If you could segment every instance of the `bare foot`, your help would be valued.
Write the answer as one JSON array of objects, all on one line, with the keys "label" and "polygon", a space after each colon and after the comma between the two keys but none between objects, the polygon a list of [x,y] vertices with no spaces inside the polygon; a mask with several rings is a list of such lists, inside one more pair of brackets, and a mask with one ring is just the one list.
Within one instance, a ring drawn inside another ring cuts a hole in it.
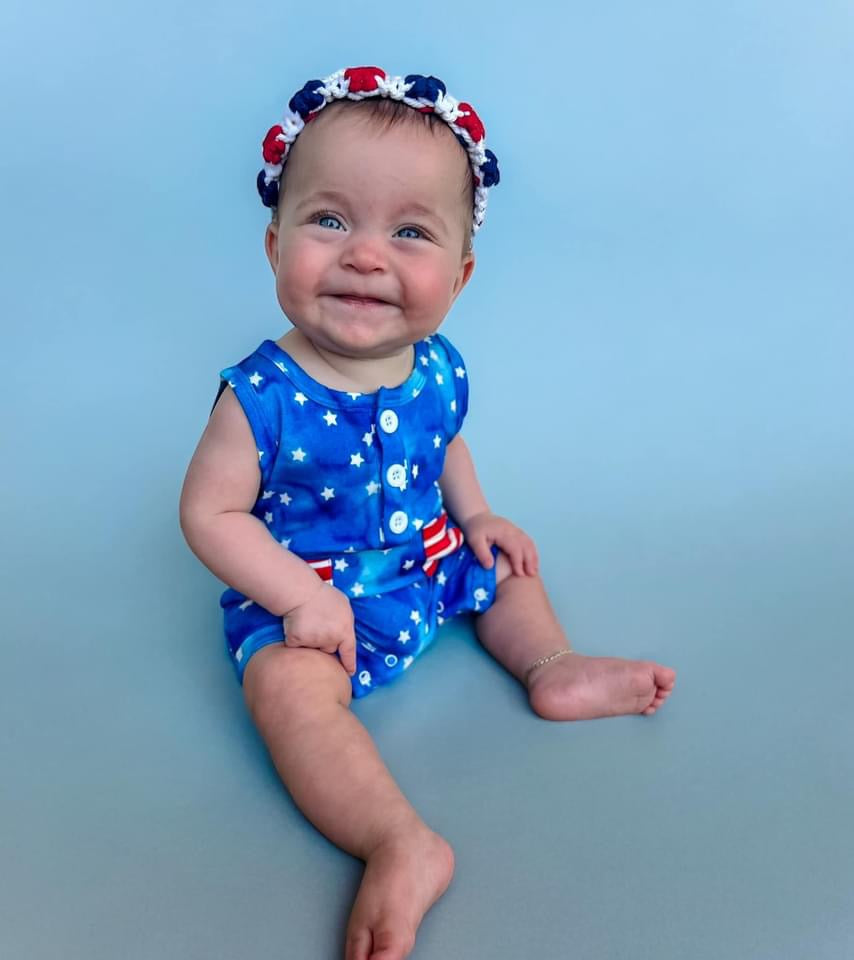
[{"label": "bare foot", "polygon": [[449,886],[454,870],[453,849],[438,835],[421,825],[401,837],[391,839],[378,846],[368,858],[362,881],[348,924],[345,960],[403,960],[414,947],[416,931],[424,915]]},{"label": "bare foot", "polygon": [[571,653],[539,668],[532,674],[528,684],[529,700],[534,711],[544,718],[552,720],[579,720],[630,714],[652,715],[664,702],[675,686],[675,671],[652,662],[600,657],[592,657]]}]

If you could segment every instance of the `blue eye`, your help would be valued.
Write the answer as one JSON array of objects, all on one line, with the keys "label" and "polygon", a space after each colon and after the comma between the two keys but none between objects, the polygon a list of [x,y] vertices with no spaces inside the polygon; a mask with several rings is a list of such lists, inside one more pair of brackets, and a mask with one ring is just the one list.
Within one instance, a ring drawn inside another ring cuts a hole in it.
[{"label": "blue eye", "polygon": [[321,214],[316,217],[315,222],[322,227],[332,229],[343,229],[341,222],[336,216],[329,214]]},{"label": "blue eye", "polygon": [[415,239],[420,238],[423,236],[422,232],[417,228],[410,226],[404,226],[398,232],[398,236],[404,236],[404,238],[411,238]]}]

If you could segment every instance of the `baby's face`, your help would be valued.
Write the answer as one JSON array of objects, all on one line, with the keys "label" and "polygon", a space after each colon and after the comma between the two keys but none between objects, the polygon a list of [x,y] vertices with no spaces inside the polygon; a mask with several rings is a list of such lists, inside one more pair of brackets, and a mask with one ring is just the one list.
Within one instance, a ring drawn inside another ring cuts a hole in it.
[{"label": "baby's face", "polygon": [[404,124],[379,130],[365,117],[352,114],[345,106],[329,108],[302,131],[288,162],[286,182],[280,198],[278,224],[269,225],[264,243],[276,277],[278,301],[289,320],[319,347],[344,356],[369,359],[393,356],[437,329],[472,272],[475,257],[466,247],[471,213],[465,209],[462,193],[467,157],[449,129],[430,130]]}]

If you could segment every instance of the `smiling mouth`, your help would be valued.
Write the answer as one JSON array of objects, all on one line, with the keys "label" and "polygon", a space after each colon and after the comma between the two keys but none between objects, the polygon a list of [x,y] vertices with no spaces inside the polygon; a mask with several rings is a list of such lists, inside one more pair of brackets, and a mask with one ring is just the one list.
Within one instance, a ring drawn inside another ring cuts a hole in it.
[{"label": "smiling mouth", "polygon": [[376,307],[389,305],[388,301],[381,300],[376,298],[364,297],[342,294],[344,295],[334,295],[335,299],[345,303],[360,307]]}]

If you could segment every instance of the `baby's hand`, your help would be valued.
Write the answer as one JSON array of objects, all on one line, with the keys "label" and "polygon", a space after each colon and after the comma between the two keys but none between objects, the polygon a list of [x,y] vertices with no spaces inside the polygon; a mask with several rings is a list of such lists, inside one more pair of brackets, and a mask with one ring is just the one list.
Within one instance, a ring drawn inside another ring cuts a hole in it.
[{"label": "baby's hand", "polygon": [[486,511],[472,517],[463,525],[466,540],[480,562],[486,569],[491,569],[494,562],[490,547],[495,544],[508,556],[513,573],[519,576],[534,575],[538,572],[538,558],[535,544],[529,536],[507,519]]},{"label": "baby's hand", "polygon": [[286,646],[291,647],[315,648],[330,654],[338,653],[344,668],[352,676],[356,670],[354,620],[352,608],[346,595],[332,585],[318,579],[317,589],[313,591],[307,600],[290,610],[283,618]]}]

